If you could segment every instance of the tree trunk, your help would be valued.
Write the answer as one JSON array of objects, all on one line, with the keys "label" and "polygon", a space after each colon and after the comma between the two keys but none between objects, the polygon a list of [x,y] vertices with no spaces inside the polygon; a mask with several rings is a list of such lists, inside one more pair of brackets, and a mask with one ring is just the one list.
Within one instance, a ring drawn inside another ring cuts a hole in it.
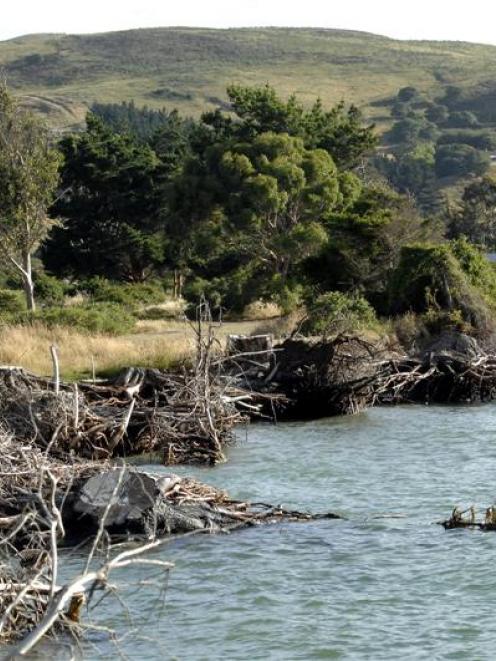
[{"label": "tree trunk", "polygon": [[177,269],[174,269],[173,280],[173,299],[176,300],[178,299],[178,288],[179,290],[178,283],[178,273]]},{"label": "tree trunk", "polygon": [[26,253],[23,257],[23,283],[26,300],[27,307],[29,311],[34,312],[36,308],[34,296],[34,285],[32,277],[32,270],[31,255]]}]

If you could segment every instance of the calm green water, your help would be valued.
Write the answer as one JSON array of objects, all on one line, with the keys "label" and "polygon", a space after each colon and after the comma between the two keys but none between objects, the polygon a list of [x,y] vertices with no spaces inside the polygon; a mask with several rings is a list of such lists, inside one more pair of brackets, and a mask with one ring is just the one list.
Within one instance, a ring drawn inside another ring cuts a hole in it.
[{"label": "calm green water", "polygon": [[[161,551],[161,556],[175,561],[162,608],[150,591],[135,584],[144,574],[130,573],[125,578],[134,582],[126,596],[134,624],[141,626],[138,637],[115,601],[103,602],[96,612],[96,621],[128,635],[118,645],[131,659],[374,659],[496,659],[496,534],[464,531],[447,532],[432,523],[448,514],[454,504],[486,506],[496,498],[496,406],[470,408],[412,407],[375,409],[357,417],[275,426],[253,426],[229,454],[229,464],[210,469],[179,470],[229,490],[234,496],[316,511],[337,511],[349,520],[262,527],[223,536],[202,536],[181,541]],[[116,653],[103,634],[94,634],[85,650],[85,658],[111,658]]]}]

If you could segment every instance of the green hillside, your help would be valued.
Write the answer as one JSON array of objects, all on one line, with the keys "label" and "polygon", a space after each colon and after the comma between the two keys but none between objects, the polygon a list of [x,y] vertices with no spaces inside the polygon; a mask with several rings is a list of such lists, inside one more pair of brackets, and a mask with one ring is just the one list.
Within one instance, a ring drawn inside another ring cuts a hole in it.
[{"label": "green hillside", "polygon": [[147,104],[152,107],[175,107],[187,114],[198,115],[203,109],[223,106],[226,84],[233,82],[248,84],[269,82],[283,95],[295,91],[303,101],[312,101],[319,95],[327,105],[344,98],[360,105],[367,116],[386,122],[389,115],[380,102],[409,84],[428,94],[435,95],[438,90],[452,84],[469,88],[496,79],[496,47],[456,42],[405,42],[365,33],[332,30],[271,28],[222,30],[177,28],[157,28],[87,35],[46,34],[25,36],[0,43],[0,67],[6,74],[11,90],[26,97],[26,102],[46,114],[55,126],[67,127],[81,121],[88,106],[94,101],[113,102],[132,99],[138,104]]}]

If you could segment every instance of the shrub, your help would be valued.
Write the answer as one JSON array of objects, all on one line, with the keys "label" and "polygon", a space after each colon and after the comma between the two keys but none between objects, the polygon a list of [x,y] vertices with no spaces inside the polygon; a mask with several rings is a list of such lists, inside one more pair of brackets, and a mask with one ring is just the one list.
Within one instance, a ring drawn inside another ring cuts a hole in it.
[{"label": "shrub", "polygon": [[18,290],[0,289],[0,315],[4,316],[6,314],[23,312],[26,308],[26,305],[23,291]]},{"label": "shrub", "polygon": [[406,246],[402,249],[398,266],[392,276],[390,286],[390,311],[395,314],[410,311],[426,315],[426,323],[431,329],[436,326],[453,327],[462,323],[480,331],[489,330],[492,325],[492,315],[490,307],[493,302],[491,297],[492,291],[491,283],[482,284],[483,274],[490,274],[493,283],[494,279],[489,267],[486,271],[470,251],[471,247],[461,242],[441,245],[421,244]]},{"label": "shrub", "polygon": [[63,303],[67,288],[65,284],[60,280],[54,277],[44,273],[37,273],[34,278],[35,298],[49,305],[60,305]]},{"label": "shrub", "polygon": [[333,291],[319,296],[314,303],[308,306],[308,317],[302,326],[301,331],[307,335],[327,335],[355,330],[360,330],[378,323],[375,312],[366,299],[360,296],[353,296],[337,291]]},{"label": "shrub", "polygon": [[398,92],[397,97],[399,101],[408,103],[419,98],[419,91],[413,87],[410,86],[401,88]]},{"label": "shrub", "polygon": [[488,154],[465,144],[446,144],[439,146],[436,152],[436,164],[435,162],[436,173],[439,177],[452,176],[457,176],[469,174],[482,175],[487,171],[490,165],[490,158]]},{"label": "shrub", "polygon": [[448,118],[446,122],[447,125],[454,128],[471,128],[480,126],[477,116],[473,112],[467,111],[455,111],[450,113]]},{"label": "shrub", "polygon": [[157,281],[153,281],[142,283],[125,283],[113,282],[98,276],[96,276],[81,283],[81,287],[95,302],[109,302],[123,305],[135,308],[143,305],[152,304],[157,304],[163,302],[165,298],[165,293],[162,284]]},{"label": "shrub", "polygon": [[426,313],[422,316],[422,321],[428,333],[432,336],[436,336],[446,331],[452,331],[466,333],[471,333],[475,330],[471,324],[465,320],[463,311],[459,309],[449,310],[440,310],[433,307],[428,309]]},{"label": "shrub", "polygon": [[177,308],[166,308],[159,306],[152,306],[140,311],[138,316],[140,320],[169,320],[174,319],[178,316],[179,312]]},{"label": "shrub", "polygon": [[242,314],[242,318],[248,320],[264,320],[277,318],[281,316],[282,312],[281,308],[277,304],[263,301],[261,300],[257,300],[247,305],[244,309]]},{"label": "shrub", "polygon": [[449,115],[449,111],[447,107],[443,105],[433,103],[429,104],[426,110],[426,117],[429,121],[434,123],[438,125],[443,124],[448,119]]},{"label": "shrub", "polygon": [[35,321],[45,323],[48,327],[63,326],[68,326],[75,329],[92,333],[99,333],[113,335],[127,334],[133,331],[135,324],[135,318],[122,306],[114,304],[105,304],[101,303],[69,307],[54,307],[43,309],[32,314],[26,313],[17,316],[11,320],[20,323],[27,323]]},{"label": "shrub", "polygon": [[437,141],[439,145],[444,144],[466,144],[476,149],[490,151],[496,149],[496,135],[493,131],[477,129],[460,129],[458,130],[451,130],[443,132]]},{"label": "shrub", "polygon": [[419,337],[427,333],[421,317],[412,312],[408,312],[403,315],[396,317],[393,325],[396,336],[401,346],[409,352],[416,346]]},{"label": "shrub", "polygon": [[489,302],[496,305],[496,274],[494,268],[485,255],[465,238],[462,237],[450,242],[450,247],[452,252],[458,261],[469,282],[488,298]]}]

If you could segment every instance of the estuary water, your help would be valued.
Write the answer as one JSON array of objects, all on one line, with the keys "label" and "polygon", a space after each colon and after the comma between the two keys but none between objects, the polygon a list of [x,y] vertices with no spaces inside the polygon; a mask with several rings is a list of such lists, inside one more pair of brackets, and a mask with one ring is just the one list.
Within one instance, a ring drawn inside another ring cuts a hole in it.
[{"label": "estuary water", "polygon": [[[355,417],[276,425],[255,425],[240,431],[238,444],[229,451],[229,463],[213,468],[188,468],[176,470],[228,490],[235,497],[274,503],[301,510],[338,512],[347,520],[277,525],[253,528],[228,535],[194,537],[170,544],[156,555],[175,562],[162,600],[138,581],[148,579],[147,571],[132,569],[123,577],[130,586],[123,590],[129,614],[110,598],[95,610],[95,622],[115,629],[122,637],[117,648],[131,659],[229,660],[278,659],[496,659],[496,534],[458,530],[448,532],[433,522],[447,517],[454,505],[485,507],[496,499],[496,406],[464,407],[424,407],[377,408]],[[103,633],[94,632],[84,648],[84,659],[116,657],[116,650]]]}]

